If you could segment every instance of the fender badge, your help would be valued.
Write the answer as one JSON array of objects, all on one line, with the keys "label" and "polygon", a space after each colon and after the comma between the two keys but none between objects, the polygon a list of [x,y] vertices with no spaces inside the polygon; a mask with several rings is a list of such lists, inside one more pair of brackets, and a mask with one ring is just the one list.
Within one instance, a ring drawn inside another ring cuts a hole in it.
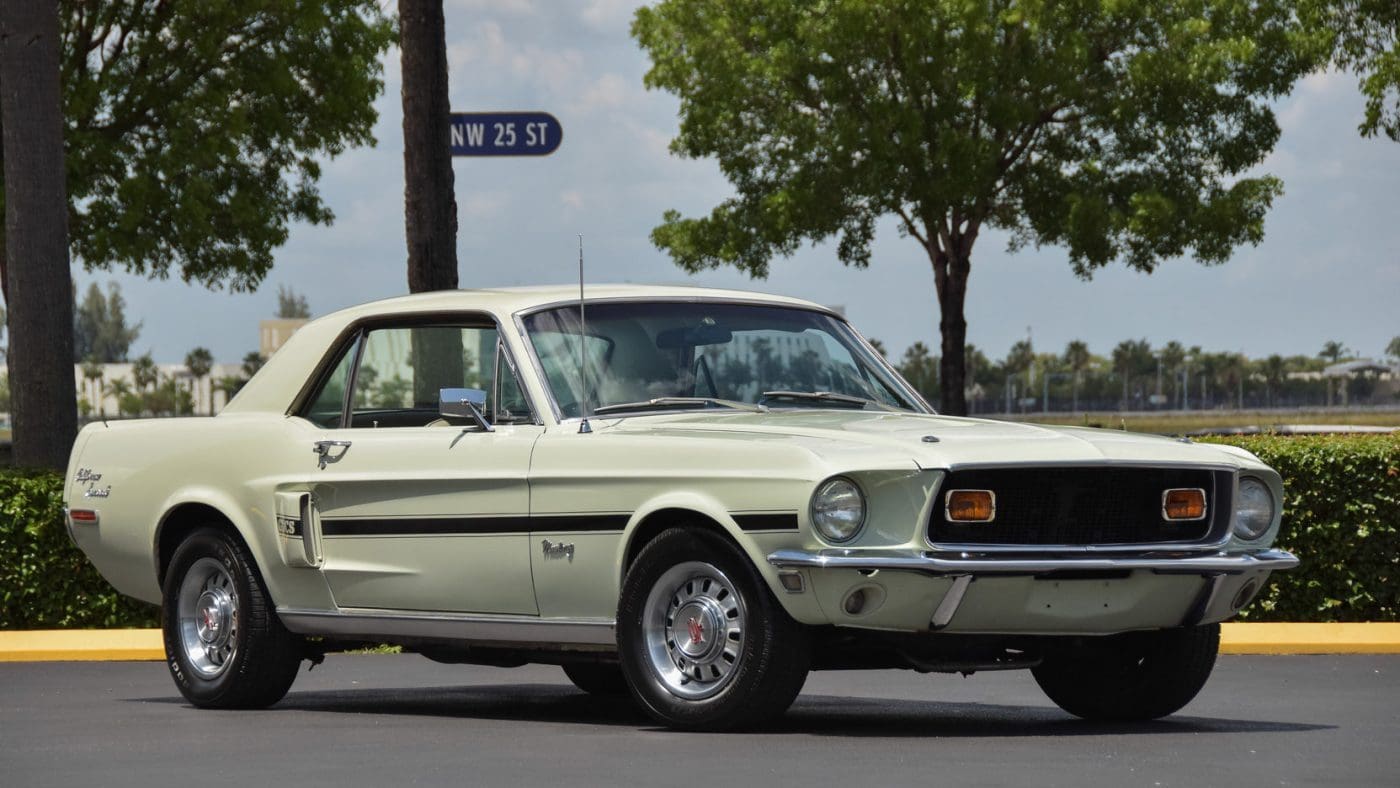
[{"label": "fender badge", "polygon": [[573,544],[569,543],[554,543],[547,539],[542,540],[543,557],[547,560],[566,560],[571,562],[574,557],[575,548]]}]

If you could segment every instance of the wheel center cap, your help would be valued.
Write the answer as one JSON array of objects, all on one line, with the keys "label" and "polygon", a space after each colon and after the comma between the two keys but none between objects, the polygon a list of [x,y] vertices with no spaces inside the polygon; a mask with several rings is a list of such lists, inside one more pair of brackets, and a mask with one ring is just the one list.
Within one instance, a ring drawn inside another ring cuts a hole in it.
[{"label": "wheel center cap", "polygon": [[198,634],[201,641],[207,644],[214,644],[227,639],[231,613],[231,604],[227,596],[220,589],[203,592],[196,606],[196,622]]},{"label": "wheel center cap", "polygon": [[711,606],[701,601],[692,601],[678,609],[673,624],[676,646],[680,652],[692,659],[699,659],[711,652],[719,638],[719,618]]}]

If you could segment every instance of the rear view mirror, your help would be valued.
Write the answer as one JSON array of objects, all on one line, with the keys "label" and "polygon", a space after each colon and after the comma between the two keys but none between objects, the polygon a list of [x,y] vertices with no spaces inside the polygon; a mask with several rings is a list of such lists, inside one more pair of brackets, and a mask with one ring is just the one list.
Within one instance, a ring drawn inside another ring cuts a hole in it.
[{"label": "rear view mirror", "polygon": [[485,406],[487,396],[485,390],[466,388],[441,388],[439,400],[439,413],[442,417],[452,419],[466,419],[473,422],[485,432],[494,430],[481,411]]},{"label": "rear view mirror", "polygon": [[729,329],[712,323],[702,323],[701,325],[689,328],[675,328],[662,331],[657,335],[656,344],[659,349],[678,349],[678,348],[728,344],[733,340],[733,334]]}]

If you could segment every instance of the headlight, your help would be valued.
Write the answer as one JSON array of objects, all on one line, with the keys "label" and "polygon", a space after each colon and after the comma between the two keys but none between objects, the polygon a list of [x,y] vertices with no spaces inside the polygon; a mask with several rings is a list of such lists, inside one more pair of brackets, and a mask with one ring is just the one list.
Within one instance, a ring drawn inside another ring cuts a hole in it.
[{"label": "headlight", "polygon": [[859,488],[853,481],[838,477],[827,481],[820,485],[813,497],[811,507],[811,518],[820,535],[829,542],[839,543],[849,541],[860,531],[865,519],[865,501]]},{"label": "headlight", "polygon": [[1244,477],[1239,481],[1238,498],[1235,505],[1234,531],[1236,536],[1245,541],[1254,541],[1263,536],[1272,522],[1275,510],[1274,497],[1268,486],[1261,480],[1251,477]]}]

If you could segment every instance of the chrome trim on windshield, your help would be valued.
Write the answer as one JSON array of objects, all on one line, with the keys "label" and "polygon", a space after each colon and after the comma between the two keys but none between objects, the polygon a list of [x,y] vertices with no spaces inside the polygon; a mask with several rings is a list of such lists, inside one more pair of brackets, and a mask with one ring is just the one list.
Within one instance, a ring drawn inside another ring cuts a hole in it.
[{"label": "chrome trim on windshield", "polygon": [[856,550],[827,549],[818,551],[780,550],[767,555],[768,562],[777,569],[817,569],[906,570],[937,576],[958,575],[987,576],[1040,575],[1063,571],[1115,571],[1148,570],[1158,574],[1193,575],[1238,574],[1259,570],[1285,570],[1298,566],[1298,559],[1286,551],[1274,549],[1242,554],[1183,555],[1168,553],[1152,553],[1127,556],[1085,558],[1075,557],[979,557],[966,553],[948,554],[906,549],[878,549]]}]

